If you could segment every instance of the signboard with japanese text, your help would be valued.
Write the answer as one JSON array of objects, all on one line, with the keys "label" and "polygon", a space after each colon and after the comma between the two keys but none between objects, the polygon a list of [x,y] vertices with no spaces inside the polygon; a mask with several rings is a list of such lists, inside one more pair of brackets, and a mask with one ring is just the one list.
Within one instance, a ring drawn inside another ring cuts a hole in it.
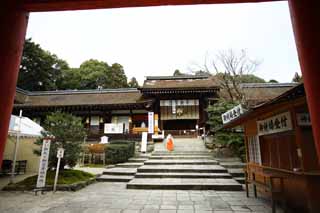
[{"label": "signboard with japanese text", "polygon": [[148,112],[148,133],[149,133],[153,134],[154,132],[154,112]]},{"label": "signboard with japanese text", "polygon": [[64,149],[62,148],[58,148],[57,151],[57,158],[63,158],[64,154]]},{"label": "signboard with japanese text", "polygon": [[223,124],[227,123],[240,116],[244,112],[241,104],[238,105],[231,109],[221,115],[223,123]]},{"label": "signboard with japanese text", "polygon": [[104,126],[104,133],[109,134],[122,134],[123,132],[123,123],[113,124],[115,123],[106,123]]},{"label": "signboard with japanese text", "polygon": [[282,132],[292,130],[292,124],[290,112],[285,112],[263,120],[257,121],[258,134],[259,136],[264,135]]},{"label": "signboard with japanese text", "polygon": [[146,152],[147,150],[147,139],[148,133],[146,132],[142,132],[142,136],[141,147],[141,152]]},{"label": "signboard with japanese text", "polygon": [[44,139],[43,142],[41,155],[40,159],[40,163],[38,175],[36,187],[38,188],[46,186],[45,185],[46,179],[46,175],[48,166],[48,162],[50,149],[51,140],[49,139]]},{"label": "signboard with japanese text", "polygon": [[297,120],[297,124],[300,126],[311,126],[311,121],[310,114],[308,113],[297,113],[296,116]]}]

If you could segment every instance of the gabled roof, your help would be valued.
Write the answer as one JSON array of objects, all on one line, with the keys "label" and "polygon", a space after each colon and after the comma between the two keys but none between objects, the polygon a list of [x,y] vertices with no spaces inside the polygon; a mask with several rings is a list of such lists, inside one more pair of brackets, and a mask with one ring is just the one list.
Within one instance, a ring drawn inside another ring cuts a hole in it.
[{"label": "gabled roof", "polygon": [[[249,106],[252,107],[266,102],[280,95],[298,85],[298,83],[241,83],[240,87],[245,95],[247,101]],[[226,99],[229,97],[226,90],[222,89],[220,89],[220,96]]]},{"label": "gabled roof", "polygon": [[219,87],[217,83],[213,77],[203,76],[152,76],[148,76],[144,82],[144,83],[141,89],[142,91],[151,90],[188,90],[195,89],[193,90],[200,89],[218,89]]},{"label": "gabled roof", "polygon": [[237,118],[222,126],[224,127],[221,128],[232,128],[240,125],[251,117],[259,115],[262,111],[271,106],[283,103],[283,102],[295,100],[302,97],[305,97],[305,92],[303,83],[301,83],[287,91],[272,99],[262,104],[256,106],[252,108]]},{"label": "gabled roof", "polygon": [[[126,89],[113,89],[91,90],[72,90],[54,91],[50,91],[28,92],[24,91],[27,97],[22,103],[15,104],[15,106],[23,107],[24,106],[63,106],[100,105],[112,105],[131,104],[144,103],[149,100],[143,100],[141,94],[139,90],[130,88],[130,89],[124,88]],[[17,94],[23,91],[17,90]]]}]

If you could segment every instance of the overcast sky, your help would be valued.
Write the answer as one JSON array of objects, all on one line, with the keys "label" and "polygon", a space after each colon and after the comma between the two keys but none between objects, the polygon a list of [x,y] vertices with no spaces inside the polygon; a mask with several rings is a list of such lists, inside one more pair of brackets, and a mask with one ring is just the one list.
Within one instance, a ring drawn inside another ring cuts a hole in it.
[{"label": "overcast sky", "polygon": [[263,60],[255,74],[267,80],[275,79],[281,82],[290,82],[295,72],[300,71],[287,2],[283,2],[251,4],[235,4],[213,5],[152,7],[146,8],[133,8],[98,10],[39,13],[32,13],[29,21],[27,37],[32,37],[33,41],[40,44],[43,48],[55,54],[68,62],[71,67],[77,67],[84,61],[92,58],[105,61],[109,64],[117,62],[124,66],[125,71],[128,77],[135,76],[141,84],[145,76],[152,75],[171,75],[176,68],[184,72],[190,71],[190,67],[203,64],[207,55],[212,55],[221,50],[232,49],[237,50],[246,49],[251,58]]}]

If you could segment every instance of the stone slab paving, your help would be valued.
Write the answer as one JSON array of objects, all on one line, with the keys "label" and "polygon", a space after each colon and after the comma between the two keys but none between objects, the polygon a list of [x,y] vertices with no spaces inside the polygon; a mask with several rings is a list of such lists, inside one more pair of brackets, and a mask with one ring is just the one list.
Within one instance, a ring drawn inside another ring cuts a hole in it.
[{"label": "stone slab paving", "polygon": [[[0,192],[0,213],[36,213],[40,212],[49,213],[106,213],[177,213],[200,213],[209,212],[213,213],[250,212],[260,213],[265,212],[272,212],[268,202],[263,200],[252,198],[246,198],[245,192],[235,192],[215,191],[211,190],[203,191],[191,190],[187,191],[179,190],[140,190],[126,189],[126,184],[122,183],[108,183],[100,182],[91,185],[77,192],[57,192],[55,193],[49,192],[44,195],[35,196],[32,192]],[[277,213],[282,211],[277,210]]]},{"label": "stone slab paving", "polygon": [[233,179],[205,178],[135,178],[128,183],[127,186],[128,189],[170,189],[191,190],[189,189],[198,190],[206,190],[210,189],[214,190],[237,191],[242,191],[242,186],[238,182]]},{"label": "stone slab paving", "polygon": [[218,163],[217,161],[209,159],[188,159],[190,160],[182,159],[162,159],[160,160],[149,160],[144,163],[146,165],[157,165],[161,164],[165,165],[172,164],[186,164],[190,165],[194,164],[211,165],[217,165]]},{"label": "stone slab paving", "polygon": [[[14,177],[14,182],[19,182],[31,176],[37,175],[37,173],[31,172],[28,173],[14,176],[16,177]],[[0,177],[0,190],[6,186],[10,183],[10,175],[6,175],[8,176],[4,176]]]},{"label": "stone slab paving", "polygon": [[225,168],[218,165],[144,165],[138,168],[138,172],[203,172],[208,173],[213,172],[217,173],[221,172],[222,173],[226,173],[227,171]]}]

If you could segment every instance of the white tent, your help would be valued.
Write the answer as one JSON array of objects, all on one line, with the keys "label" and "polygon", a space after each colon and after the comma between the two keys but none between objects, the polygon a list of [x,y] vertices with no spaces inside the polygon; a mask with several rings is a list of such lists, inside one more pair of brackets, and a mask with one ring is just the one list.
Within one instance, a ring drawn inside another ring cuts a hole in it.
[{"label": "white tent", "polygon": [[[21,129],[20,136],[25,137],[37,137],[41,136],[41,131],[43,131],[43,128],[38,124],[30,119],[26,117],[22,117],[21,120]],[[14,136],[12,135],[16,135],[19,129],[19,120],[20,120],[19,116],[11,115],[10,123],[9,128],[9,135]]]}]

